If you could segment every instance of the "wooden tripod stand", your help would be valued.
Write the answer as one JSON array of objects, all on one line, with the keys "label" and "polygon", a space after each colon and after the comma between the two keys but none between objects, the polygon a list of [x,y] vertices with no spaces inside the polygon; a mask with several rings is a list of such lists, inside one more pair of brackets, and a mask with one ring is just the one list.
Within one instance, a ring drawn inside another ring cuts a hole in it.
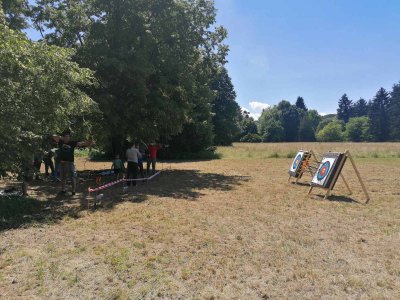
[{"label": "wooden tripod stand", "polygon": [[[322,188],[326,190],[326,193],[323,199],[326,199],[330,196],[339,176],[341,177],[345,185],[348,190],[351,196],[352,192],[349,186],[342,173],[341,172],[345,163],[348,157],[353,167],[357,177],[361,185],[361,186],[366,198],[366,205],[370,200],[370,198],[367,190],[360,174],[353,158],[348,150],[347,150],[343,153],[345,157],[345,158],[341,160],[340,165],[338,166],[336,174],[332,175],[334,176],[328,188]],[[312,191],[312,189],[317,186],[311,185],[310,189],[309,190],[308,195],[309,197]]]}]

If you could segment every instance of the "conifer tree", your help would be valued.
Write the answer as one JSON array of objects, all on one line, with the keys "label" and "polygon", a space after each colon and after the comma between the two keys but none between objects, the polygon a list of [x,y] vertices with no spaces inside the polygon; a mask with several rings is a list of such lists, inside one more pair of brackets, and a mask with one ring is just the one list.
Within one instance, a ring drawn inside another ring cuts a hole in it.
[{"label": "conifer tree", "polygon": [[390,137],[391,139],[399,141],[400,139],[400,81],[399,83],[394,85],[392,90],[391,95],[390,103],[388,108],[390,133]]},{"label": "conifer tree", "polygon": [[337,110],[337,117],[339,120],[343,120],[346,124],[348,122],[351,116],[352,105],[352,101],[350,100],[346,94],[344,94],[339,100],[339,106]]},{"label": "conifer tree", "polygon": [[352,116],[355,117],[360,117],[367,116],[368,114],[369,106],[368,108],[368,103],[365,99],[361,98],[354,104],[352,111]]},{"label": "conifer tree", "polygon": [[371,103],[371,107],[369,112],[370,124],[370,132],[371,136],[374,141],[387,141],[389,138],[389,131],[388,112],[389,100],[390,100],[388,92],[384,88],[380,88],[376,95]]},{"label": "conifer tree", "polygon": [[302,109],[300,110],[308,111],[307,106],[306,107],[305,102],[303,98],[299,96],[296,101],[296,104],[295,104],[297,108]]}]

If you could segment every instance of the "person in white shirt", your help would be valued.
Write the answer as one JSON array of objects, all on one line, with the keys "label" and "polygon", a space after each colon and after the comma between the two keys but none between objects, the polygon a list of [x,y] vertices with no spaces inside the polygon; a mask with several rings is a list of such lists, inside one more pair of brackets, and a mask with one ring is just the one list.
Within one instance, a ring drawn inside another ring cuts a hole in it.
[{"label": "person in white shirt", "polygon": [[[137,179],[138,167],[138,161],[142,156],[140,152],[135,146],[132,142],[129,149],[128,148],[126,152],[127,166],[127,179]],[[130,184],[132,183],[134,187],[135,185],[136,187],[136,181],[128,181],[128,186],[132,185]]]}]

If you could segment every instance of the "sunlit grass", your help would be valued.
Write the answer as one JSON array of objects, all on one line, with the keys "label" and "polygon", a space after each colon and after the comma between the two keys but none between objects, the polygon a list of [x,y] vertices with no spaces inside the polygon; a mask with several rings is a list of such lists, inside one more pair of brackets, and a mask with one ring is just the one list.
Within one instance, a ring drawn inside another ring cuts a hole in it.
[{"label": "sunlit grass", "polygon": [[230,147],[218,147],[217,153],[221,155],[222,158],[231,159],[257,159],[280,158],[292,158],[296,154],[298,150],[313,150],[318,156],[328,151],[343,152],[348,149],[355,158],[400,158],[400,143],[302,143],[298,143],[235,143]]}]

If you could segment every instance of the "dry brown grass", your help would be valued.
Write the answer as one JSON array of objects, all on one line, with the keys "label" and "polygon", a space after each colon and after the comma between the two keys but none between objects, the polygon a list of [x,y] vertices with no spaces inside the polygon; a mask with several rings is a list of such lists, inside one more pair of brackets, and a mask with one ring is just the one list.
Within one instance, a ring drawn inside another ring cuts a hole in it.
[{"label": "dry brown grass", "polygon": [[[327,201],[306,198],[308,186],[287,184],[287,171],[291,158],[272,158],[258,159],[241,155],[241,147],[252,147],[251,145],[236,145],[234,150],[225,148],[219,151],[233,154],[217,161],[175,163],[150,185],[139,185],[131,195],[122,195],[117,191],[105,193],[107,200],[97,211],[86,210],[79,197],[63,202],[48,194],[40,194],[42,200],[51,202],[50,211],[65,211],[51,224],[38,222],[23,228],[0,232],[0,298],[9,299],[23,298],[76,299],[274,299],[288,298],[337,299],[400,299],[400,189],[398,183],[400,159],[356,159],[371,194],[371,202],[367,205],[355,202],[364,200],[349,164],[343,171],[356,193],[350,198],[345,196],[344,186],[339,182],[334,193],[339,196]],[[297,144],[257,145],[253,147],[276,147],[296,151]],[[101,163],[88,163],[86,167],[101,168]],[[355,153],[358,145],[349,145]],[[68,213],[75,207],[74,214]]]},{"label": "dry brown grass", "polygon": [[260,159],[281,157],[282,158],[287,158],[294,157],[295,153],[300,149],[307,150],[311,149],[318,154],[322,154],[329,151],[339,151],[343,152],[346,150],[350,150],[353,156],[359,158],[400,158],[400,143],[319,143],[314,143],[299,142],[295,143],[260,143],[256,144],[252,143],[237,143],[233,145],[233,147],[219,147],[217,152],[226,158],[256,158]]}]

